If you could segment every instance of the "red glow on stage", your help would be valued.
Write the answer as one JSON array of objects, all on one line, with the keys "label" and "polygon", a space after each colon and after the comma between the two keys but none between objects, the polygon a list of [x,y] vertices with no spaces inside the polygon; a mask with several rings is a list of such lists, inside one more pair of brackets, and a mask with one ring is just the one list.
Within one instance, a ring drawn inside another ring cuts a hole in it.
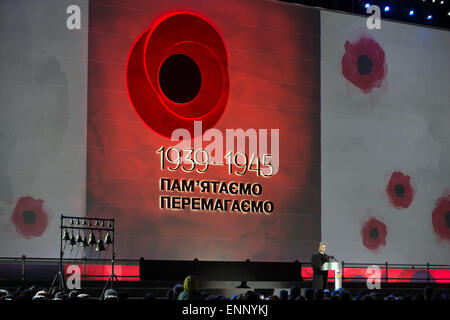
[{"label": "red glow on stage", "polygon": [[[86,269],[84,269],[84,265],[77,265],[81,272],[81,280],[94,281],[107,281],[109,276],[112,272],[112,268],[111,265],[86,265]],[[119,281],[139,281],[139,266],[123,265],[114,265],[114,273]],[[67,268],[71,265],[65,265],[64,268],[65,276],[66,278],[72,274],[67,272]],[[86,275],[86,278],[83,276]]]},{"label": "red glow on stage", "polygon": [[[398,269],[388,268],[388,283],[411,283],[418,282],[422,283],[427,282],[426,269]],[[106,281],[111,273],[111,265],[86,265],[86,280],[93,281]],[[115,265],[114,272],[118,277],[118,281],[139,281],[139,266],[123,265]],[[341,274],[344,278],[344,282],[366,282],[368,277],[372,276],[372,273],[368,274],[366,268],[345,268]],[[430,283],[450,283],[450,270],[433,269],[429,271],[430,279]],[[305,281],[312,281],[313,272],[311,267],[302,268],[302,276]],[[386,269],[380,267],[380,282],[385,284]],[[334,283],[334,271],[328,271],[328,281]],[[81,279],[84,280],[84,265],[78,265],[81,271]],[[65,276],[68,277],[67,270],[68,265],[65,265]],[[420,272],[424,272],[419,276],[416,275]],[[182,278],[178,283],[182,283]]]},{"label": "red glow on stage", "polygon": [[[398,269],[388,268],[388,283],[427,283],[427,273],[426,269]],[[341,275],[344,279],[344,282],[366,282],[369,277],[373,276],[373,273],[367,273],[367,268],[345,268]],[[430,283],[450,283],[450,270],[438,270],[434,269],[429,271]],[[312,268],[302,268],[302,278],[307,281],[312,280],[313,274]],[[380,275],[379,280],[381,284],[386,283],[386,269],[380,266]],[[334,271],[328,271],[328,281],[334,283]],[[419,276],[418,275],[419,272],[423,272]]]}]

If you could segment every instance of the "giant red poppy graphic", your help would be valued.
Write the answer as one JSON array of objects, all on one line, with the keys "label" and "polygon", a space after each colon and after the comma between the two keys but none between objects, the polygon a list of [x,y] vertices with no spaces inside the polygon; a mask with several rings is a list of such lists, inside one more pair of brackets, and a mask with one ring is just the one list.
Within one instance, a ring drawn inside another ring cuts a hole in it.
[{"label": "giant red poppy graphic", "polygon": [[432,222],[435,233],[437,234],[440,239],[450,240],[450,194],[448,194],[438,199],[435,208],[432,213]]},{"label": "giant red poppy graphic", "polygon": [[372,251],[376,251],[380,246],[385,246],[386,244],[387,229],[385,224],[373,217],[372,217],[364,223],[361,230],[361,234],[363,243],[365,247]]},{"label": "giant red poppy graphic", "polygon": [[155,132],[169,138],[175,129],[182,128],[190,131],[191,137],[195,137],[194,126],[194,120],[202,120],[203,131],[211,128],[218,122],[224,111],[227,103],[229,91],[228,62],[227,54],[223,40],[214,27],[200,15],[184,12],[179,13],[172,13],[162,17],[144,32],[140,36],[134,44],[128,58],[126,74],[128,93],[133,106],[140,117]]},{"label": "giant red poppy graphic", "polygon": [[390,203],[396,208],[399,209],[408,208],[412,202],[414,197],[414,190],[411,185],[411,177],[400,172],[393,172],[386,188],[386,192],[389,198]]},{"label": "giant red poppy graphic", "polygon": [[43,206],[44,201],[40,199],[35,199],[30,196],[24,196],[19,199],[16,205],[12,216],[11,217],[11,221],[15,226],[16,232],[23,236],[24,238],[29,239],[34,237],[38,237],[42,235],[46,229],[48,224],[48,215]]},{"label": "giant red poppy graphic", "polygon": [[344,77],[367,94],[374,88],[379,88],[381,85],[387,74],[387,66],[385,60],[385,53],[383,49],[375,40],[365,37],[361,37],[355,44],[348,41],[345,42],[345,53],[342,59],[342,72]]}]

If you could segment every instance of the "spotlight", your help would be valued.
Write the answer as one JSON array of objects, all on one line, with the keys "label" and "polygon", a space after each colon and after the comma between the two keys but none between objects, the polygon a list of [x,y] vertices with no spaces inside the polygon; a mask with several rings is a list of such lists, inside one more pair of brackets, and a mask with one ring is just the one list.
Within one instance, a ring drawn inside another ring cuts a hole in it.
[{"label": "spotlight", "polygon": [[432,19],[432,15],[428,15],[427,18],[427,20],[431,20]]},{"label": "spotlight", "polygon": [[443,5],[444,3],[444,1],[441,1],[440,4]]},{"label": "spotlight", "polygon": [[370,7],[370,4],[368,3],[366,3],[364,7],[366,8],[366,9]]},{"label": "spotlight", "polygon": [[390,11],[390,7],[389,6],[385,6],[384,9],[385,12],[389,12]]},{"label": "spotlight", "polygon": [[409,15],[412,16],[413,16],[415,12],[413,11],[415,10],[410,10]]}]

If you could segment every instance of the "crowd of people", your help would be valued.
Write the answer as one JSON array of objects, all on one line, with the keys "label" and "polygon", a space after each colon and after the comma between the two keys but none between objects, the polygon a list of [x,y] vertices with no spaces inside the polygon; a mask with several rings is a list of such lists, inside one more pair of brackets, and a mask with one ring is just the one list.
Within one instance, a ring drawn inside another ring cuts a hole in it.
[{"label": "crowd of people", "polygon": [[[336,301],[348,301],[352,300],[369,301],[379,301],[383,300],[402,301],[450,301],[450,294],[446,293],[438,294],[436,290],[430,286],[425,287],[422,292],[412,295],[408,294],[404,295],[395,295],[391,294],[387,295],[378,290],[360,290],[354,296],[346,289],[333,290],[335,291],[307,288],[302,295],[300,287],[294,286],[288,290],[280,290],[279,295],[273,295],[265,296],[253,290],[248,290],[240,294],[228,298],[221,295],[213,295],[199,290],[197,284],[196,276],[187,276],[183,284],[177,284],[167,291],[166,300],[205,300],[209,301],[228,300],[233,300],[254,302],[263,300],[278,301],[322,301],[327,300]],[[22,301],[39,300],[62,300],[69,301],[98,299],[124,301],[131,298],[126,292],[107,289],[101,297],[92,296],[81,290],[73,290],[68,293],[60,292],[58,288],[54,288],[50,291],[40,289],[35,286],[29,288],[19,287],[13,293],[0,288],[0,300],[18,300]],[[155,295],[151,293],[147,293],[144,297],[133,297],[133,299],[153,300],[157,299]]]}]

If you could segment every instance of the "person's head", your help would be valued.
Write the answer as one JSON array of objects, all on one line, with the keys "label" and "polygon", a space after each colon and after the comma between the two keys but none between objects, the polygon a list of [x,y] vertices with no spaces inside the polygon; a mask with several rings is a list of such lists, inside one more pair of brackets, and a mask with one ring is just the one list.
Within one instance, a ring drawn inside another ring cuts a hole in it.
[{"label": "person's head", "polygon": [[314,296],[314,300],[319,301],[323,299],[324,297],[324,293],[322,289],[315,289]]},{"label": "person's head", "polygon": [[321,242],[320,241],[319,246],[318,248],[319,252],[324,253],[326,249],[326,244],[325,242]]},{"label": "person's head", "polygon": [[129,299],[129,295],[127,293],[122,291],[122,293],[121,291],[118,295],[118,300],[123,301],[125,301]]},{"label": "person's head", "polygon": [[417,301],[421,301],[425,299],[424,298],[423,295],[419,293],[420,294],[416,294],[413,298],[413,300]]},{"label": "person's head", "polygon": [[253,291],[252,290],[248,290],[241,296],[241,300],[248,301],[256,301],[260,300],[259,296]]},{"label": "person's head", "polygon": [[285,289],[281,290],[280,289],[279,295],[279,299],[282,300],[288,300],[289,295],[287,290],[283,290]]},{"label": "person's head", "polygon": [[298,286],[294,286],[290,288],[289,297],[290,300],[294,300],[297,296],[301,295],[301,290]]},{"label": "person's head", "polygon": [[68,298],[68,300],[76,300],[78,296],[79,292],[77,290],[73,290],[69,293]]},{"label": "person's head", "polygon": [[10,293],[6,290],[0,289],[0,300],[4,300],[4,298]]},{"label": "person's head", "polygon": [[66,300],[68,296],[68,295],[63,292],[59,291],[61,292],[57,292],[55,295],[53,300]]},{"label": "person's head", "polygon": [[434,289],[432,287],[428,286],[424,288],[423,292],[424,298],[428,300],[432,298],[434,295]]},{"label": "person's head", "polygon": [[41,290],[39,291],[33,296],[32,300],[48,300],[49,296],[48,298],[48,292],[44,290]]},{"label": "person's head", "polygon": [[209,295],[209,293],[207,292],[202,292],[200,293],[203,297],[203,299],[206,299]]},{"label": "person's head", "polygon": [[105,291],[104,296],[104,300],[116,300],[120,299],[118,297],[118,293],[113,289],[109,289]]},{"label": "person's head", "polygon": [[369,294],[364,295],[361,299],[361,301],[370,301],[375,300],[374,296]]},{"label": "person's head", "polygon": [[83,301],[91,299],[90,298],[90,296],[89,295],[85,293],[82,293],[77,296],[78,300],[83,300]]},{"label": "person's head", "polygon": [[183,287],[185,291],[193,291],[197,290],[197,280],[195,276],[194,275],[190,275],[186,277],[184,281]]},{"label": "person's head", "polygon": [[350,292],[346,290],[342,290],[342,291],[339,296],[339,300],[351,300],[351,296]]},{"label": "person's head", "polygon": [[305,299],[306,298],[301,295],[298,296],[294,299],[297,301],[304,301]]},{"label": "person's head", "polygon": [[33,296],[34,296],[32,291],[28,289],[24,289],[26,290],[23,290],[15,296],[15,300],[22,301],[28,301],[32,300]]},{"label": "person's head", "polygon": [[144,300],[147,301],[155,301],[156,299],[156,298],[153,294],[149,292],[150,293],[148,293],[144,296]]},{"label": "person's head", "polygon": [[305,296],[306,300],[313,300],[314,296],[314,290],[310,288],[309,288],[305,290]]},{"label": "person's head", "polygon": [[176,284],[173,288],[173,299],[176,300],[177,300],[178,297],[181,292],[183,292],[184,289],[182,284]]},{"label": "person's head", "polygon": [[51,291],[50,290],[50,295],[54,297],[56,294],[56,293],[60,292],[60,289],[57,287],[53,287]]}]

